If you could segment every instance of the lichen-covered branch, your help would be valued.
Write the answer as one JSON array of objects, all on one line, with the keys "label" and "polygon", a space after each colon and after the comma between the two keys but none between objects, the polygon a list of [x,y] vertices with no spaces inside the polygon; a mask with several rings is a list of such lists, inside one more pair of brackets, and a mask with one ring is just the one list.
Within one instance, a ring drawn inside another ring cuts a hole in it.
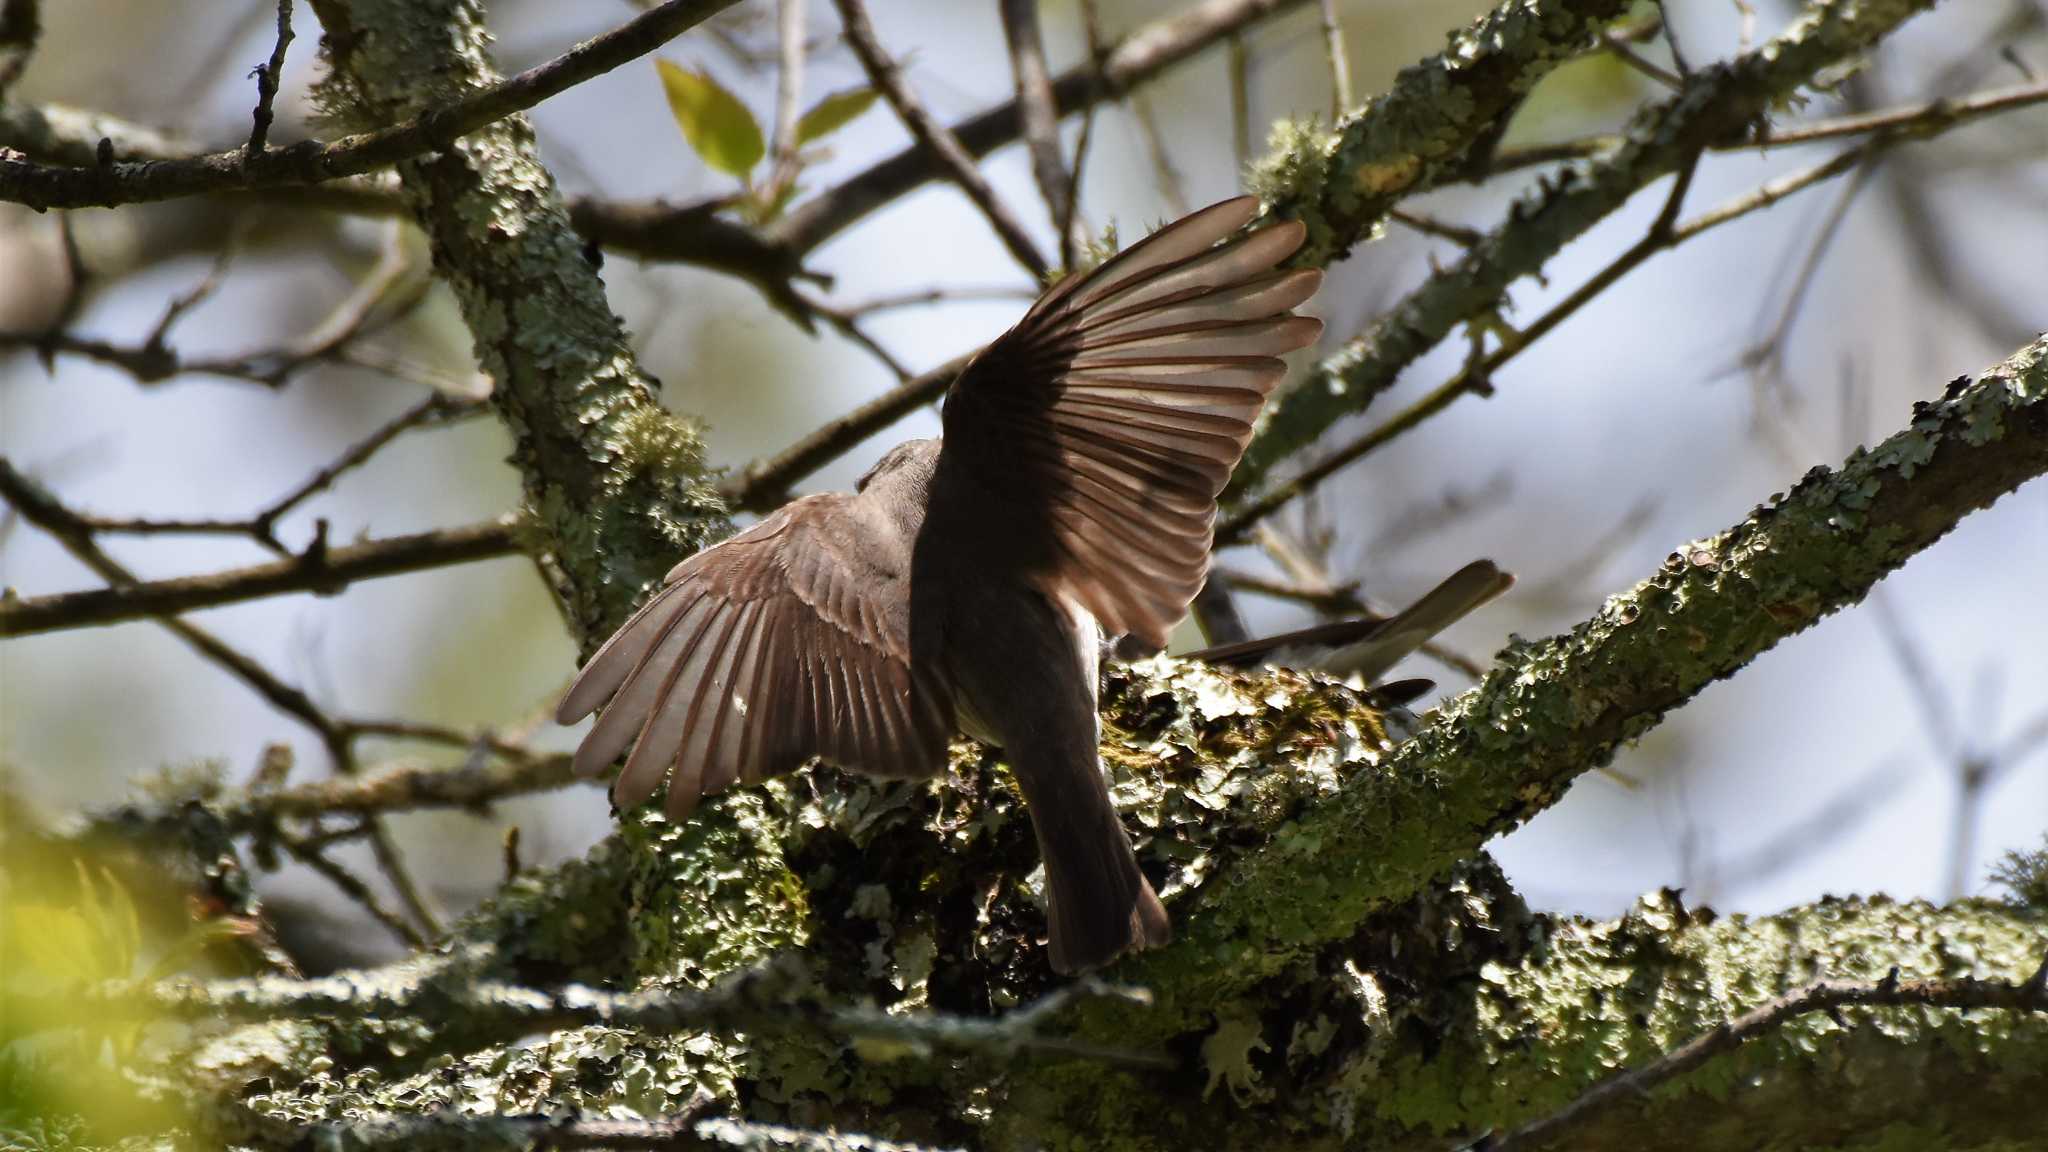
[{"label": "lichen-covered branch", "polygon": [[[1457,325],[1494,309],[1512,282],[1538,271],[1549,258],[1652,182],[1671,173],[1700,151],[1742,136],[1769,110],[1815,80],[1815,76],[1864,52],[1934,0],[1814,0],[1800,20],[1778,38],[1734,60],[1695,72],[1682,91],[1638,114],[1618,149],[1583,168],[1569,168],[1515,202],[1504,225],[1451,267],[1437,272],[1362,335],[1328,358],[1296,386],[1276,399],[1231,483],[1234,493],[1252,492],[1274,467],[1292,458],[1338,420],[1363,409],[1411,363],[1447,336]],[[1339,186],[1410,190],[1397,162],[1402,152],[1379,153],[1360,119],[1335,136],[1310,132],[1265,162],[1262,191],[1277,204],[1323,204],[1332,171],[1345,175]],[[1311,225],[1312,241],[1320,232],[1347,246],[1362,209],[1353,207],[1341,224]],[[1375,212],[1383,212],[1392,200],[1370,200]],[[1421,71],[1415,82],[1434,80],[1434,72]],[[1348,198],[1335,201],[1340,209],[1360,202]],[[1498,10],[1493,19],[1503,19],[1513,6]]]},{"label": "lichen-covered branch", "polygon": [[1871,450],[1860,450],[1835,471],[1816,467],[1798,486],[1729,530],[1678,549],[1655,575],[1605,603],[1599,615],[1564,635],[1510,645],[1480,685],[1446,706],[1378,771],[1359,774],[1332,800],[1307,813],[1281,838],[1245,858],[1224,883],[1205,890],[1175,945],[1132,966],[1134,977],[1160,991],[1161,1008],[1122,1027],[1173,1032],[1193,1026],[1255,982],[1299,961],[1320,944],[1348,932],[1371,908],[1408,897],[1430,877],[1555,802],[1574,777],[1606,764],[1621,745],[1644,734],[1668,712],[1781,640],[1867,595],[1878,580],[1939,539],[1962,518],[2048,470],[2048,337],[1974,378],[1960,378],[1939,401],[1917,405],[1912,424]]},{"label": "lichen-covered branch", "polygon": [[[432,242],[437,270],[454,289],[483,370],[494,379],[493,402],[515,438],[514,455],[535,520],[548,533],[572,618],[587,641],[619,622],[648,585],[680,557],[698,549],[726,528],[722,506],[703,474],[702,446],[695,430],[663,410],[633,356],[551,178],[536,156],[530,123],[510,115],[432,154],[397,165],[407,202]],[[395,0],[316,0],[330,73],[320,95],[333,110],[380,123],[416,116],[494,84],[481,5],[470,0],[405,3]]]},{"label": "lichen-covered branch", "polygon": [[1291,125],[1276,139],[1276,151],[1259,164],[1259,187],[1276,214],[1305,221],[1310,233],[1295,262],[1319,267],[1333,263],[1375,232],[1384,216],[1400,199],[1415,192],[1459,179],[1466,170],[1485,167],[1486,153],[1504,131],[1513,109],[1540,79],[1594,42],[1601,26],[1628,11],[1622,0],[1507,0],[1452,37],[1450,47],[1401,71],[1390,89],[1330,128]]}]

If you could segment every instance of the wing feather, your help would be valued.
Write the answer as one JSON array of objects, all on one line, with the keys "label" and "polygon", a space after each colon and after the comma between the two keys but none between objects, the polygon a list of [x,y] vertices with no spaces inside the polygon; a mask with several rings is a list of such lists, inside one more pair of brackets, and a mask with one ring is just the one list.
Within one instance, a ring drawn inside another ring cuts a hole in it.
[{"label": "wing feather", "polygon": [[985,518],[989,508],[1009,509],[1019,522],[1004,525],[1005,546],[1048,592],[1074,596],[1113,634],[1130,633],[1157,646],[1203,584],[1213,535],[1216,498],[1244,450],[1260,409],[1285,372],[1280,355],[1312,344],[1322,324],[1290,312],[1315,292],[1321,273],[1277,267],[1303,243],[1305,226],[1287,221],[1240,234],[1260,208],[1247,196],[1211,206],[1169,225],[1089,273],[1069,278],[1047,292],[1018,325],[983,352],[958,379],[947,401],[940,475],[976,502],[961,514]]},{"label": "wing feather", "polygon": [[942,768],[954,722],[953,703],[932,678],[912,669],[906,611],[911,545],[885,516],[858,496],[835,494],[798,500],[753,528],[676,566],[661,590],[587,664],[557,712],[564,724],[604,706],[573,760],[577,770],[594,775],[632,748],[612,791],[618,808],[629,809],[666,788],[666,808],[671,818],[683,819],[704,796],[793,769],[814,756],[875,775],[928,775]]}]

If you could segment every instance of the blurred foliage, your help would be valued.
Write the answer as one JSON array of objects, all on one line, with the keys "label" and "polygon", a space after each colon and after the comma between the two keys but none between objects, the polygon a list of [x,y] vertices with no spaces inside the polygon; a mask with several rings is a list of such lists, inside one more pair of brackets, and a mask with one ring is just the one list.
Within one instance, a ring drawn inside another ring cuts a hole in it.
[{"label": "blurred foliage", "polygon": [[0,1147],[72,1148],[184,1127],[189,1118],[184,1098],[156,1076],[163,1053],[184,1033],[181,1027],[142,1013],[111,1011],[78,995],[79,989],[116,982],[151,981],[202,968],[215,944],[247,934],[252,924],[195,900],[177,878],[41,834],[30,814],[0,791],[0,1004]]},{"label": "blurred foliage", "polygon": [[796,143],[800,146],[812,143],[840,129],[866,113],[876,102],[878,95],[872,88],[861,87],[828,94],[799,118],[796,129]]},{"label": "blurred foliage", "polygon": [[[761,225],[778,217],[801,190],[796,178],[810,158],[798,153],[792,162],[776,161],[765,179],[756,179],[755,170],[768,156],[763,128],[746,104],[707,71],[692,71],[666,59],[656,61],[671,113],[693,151],[712,169],[741,179],[746,193],[732,202],[750,222]],[[792,150],[812,144],[853,122],[873,107],[879,95],[872,88],[860,87],[829,93],[801,115],[795,126]]]}]

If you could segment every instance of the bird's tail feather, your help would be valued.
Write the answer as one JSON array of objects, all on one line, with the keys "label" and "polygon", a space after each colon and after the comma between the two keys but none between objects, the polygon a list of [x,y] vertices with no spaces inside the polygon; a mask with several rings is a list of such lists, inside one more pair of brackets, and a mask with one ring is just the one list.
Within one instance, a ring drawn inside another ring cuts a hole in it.
[{"label": "bird's tail feather", "polygon": [[1035,754],[1033,749],[1012,747],[1008,752],[1032,815],[1045,868],[1052,968],[1065,975],[1101,967],[1125,952],[1161,946],[1171,939],[1170,919],[1155,892],[1139,868],[1131,844],[1106,791],[1094,758]]}]

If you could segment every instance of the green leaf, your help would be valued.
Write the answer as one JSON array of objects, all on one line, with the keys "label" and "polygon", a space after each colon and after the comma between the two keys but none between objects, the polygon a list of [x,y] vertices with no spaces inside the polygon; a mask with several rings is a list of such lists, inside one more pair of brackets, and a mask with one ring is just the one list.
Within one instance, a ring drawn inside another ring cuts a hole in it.
[{"label": "green leaf", "polygon": [[803,115],[797,123],[796,140],[798,146],[806,145],[834,132],[861,116],[873,106],[878,94],[871,88],[862,87],[831,94],[823,98]]},{"label": "green leaf", "polygon": [[690,146],[712,169],[743,178],[765,155],[765,143],[760,127],[745,105],[707,73],[691,72],[670,61],[658,59],[657,66],[670,107]]}]

